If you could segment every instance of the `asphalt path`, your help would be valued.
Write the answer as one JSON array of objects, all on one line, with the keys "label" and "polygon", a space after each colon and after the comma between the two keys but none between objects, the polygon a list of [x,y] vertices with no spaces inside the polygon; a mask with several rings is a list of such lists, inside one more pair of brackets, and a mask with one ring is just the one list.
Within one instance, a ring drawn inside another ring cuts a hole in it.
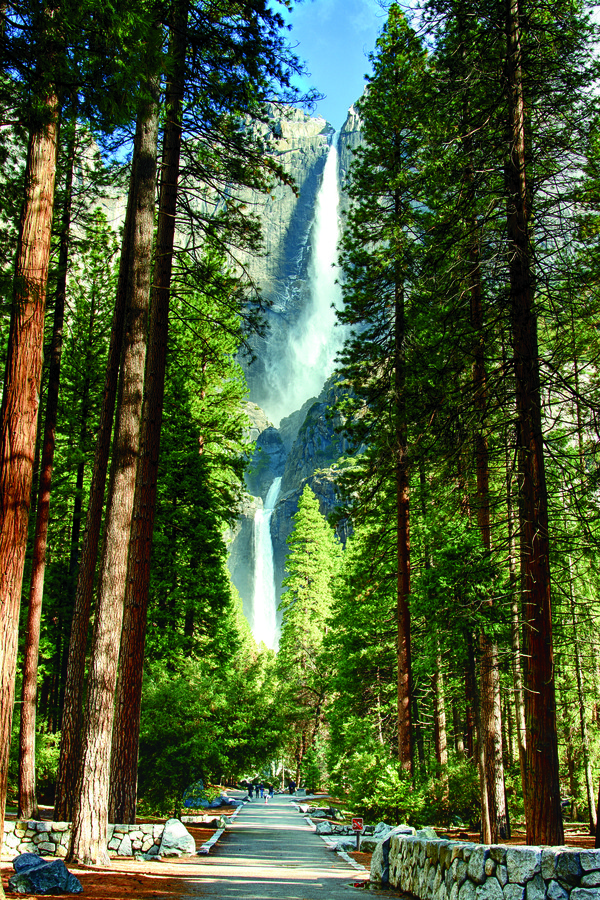
[{"label": "asphalt path", "polygon": [[202,863],[202,874],[185,881],[191,896],[211,900],[312,900],[351,900],[352,896],[364,896],[364,892],[354,886],[368,878],[368,873],[353,868],[349,863],[328,848],[321,838],[317,836],[286,795],[277,795],[266,804],[260,800],[254,800],[246,804]]}]

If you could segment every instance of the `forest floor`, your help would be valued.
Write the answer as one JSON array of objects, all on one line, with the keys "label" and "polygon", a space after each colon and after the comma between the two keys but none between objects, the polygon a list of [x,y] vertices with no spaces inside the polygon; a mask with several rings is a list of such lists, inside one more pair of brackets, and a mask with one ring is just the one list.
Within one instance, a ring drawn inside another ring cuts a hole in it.
[{"label": "forest floor", "polygon": [[[156,862],[139,861],[129,858],[112,859],[109,867],[86,867],[69,863],[69,868],[81,881],[83,888],[82,896],[88,900],[181,900],[191,896],[189,889],[190,880],[199,877],[202,863],[192,858],[187,858]],[[567,823],[564,841],[568,847],[594,848],[594,838],[582,824]],[[439,829],[438,834],[449,839],[479,842],[479,833],[459,829]],[[187,825],[199,848],[213,835],[214,829]],[[14,871],[10,862],[3,862],[1,866],[2,882],[6,892],[8,887],[8,880]],[[350,856],[366,868],[370,869],[371,853],[351,852]],[[517,827],[514,836],[504,843],[525,844],[525,832]],[[404,896],[394,891],[379,892],[389,898]],[[70,900],[74,895],[54,895],[55,900]],[[229,808],[222,808],[217,814],[229,814],[233,811]],[[26,900],[34,900],[26,895],[18,895]]]}]

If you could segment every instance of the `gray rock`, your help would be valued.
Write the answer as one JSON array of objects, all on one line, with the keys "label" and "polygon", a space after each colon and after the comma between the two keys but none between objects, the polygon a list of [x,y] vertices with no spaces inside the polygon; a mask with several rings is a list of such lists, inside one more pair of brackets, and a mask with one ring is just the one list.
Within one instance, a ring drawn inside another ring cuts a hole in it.
[{"label": "gray rock", "polygon": [[525,887],[525,894],[526,900],[544,900],[546,890],[544,881],[540,874],[536,874],[532,879],[528,881]]},{"label": "gray rock", "polygon": [[496,877],[499,883],[503,888],[508,882],[508,873],[506,865],[498,865],[496,869]]},{"label": "gray rock", "polygon": [[596,870],[600,870],[600,849],[594,850],[583,850],[579,852],[580,860],[582,868],[585,872]]},{"label": "gray rock", "polygon": [[489,847],[482,845],[476,845],[471,855],[468,866],[468,875],[471,880],[478,884],[483,884],[486,879],[485,864],[489,854]]},{"label": "gray rock", "polygon": [[581,878],[583,871],[581,864],[579,852],[566,852],[559,854],[556,858],[556,873],[561,881],[571,885],[577,885]]},{"label": "gray rock", "polygon": [[37,867],[45,862],[38,854],[30,853],[25,853],[18,856],[12,861],[13,867],[17,873],[28,871],[29,869]]},{"label": "gray rock", "polygon": [[371,859],[370,876],[370,880],[373,885],[382,885],[382,878],[384,863],[383,847],[381,842],[378,842]]},{"label": "gray rock", "polygon": [[458,900],[475,900],[476,896],[476,886],[470,881],[467,879],[460,889],[458,896]]},{"label": "gray rock", "polygon": [[503,890],[504,900],[523,900],[525,892],[524,886],[517,884],[506,884]]},{"label": "gray rock", "polygon": [[484,884],[477,887],[476,890],[476,900],[503,900],[504,897],[502,889],[495,878],[489,878]]},{"label": "gray rock", "polygon": [[194,855],[196,851],[195,840],[179,819],[169,819],[165,825],[158,851],[158,855],[166,857],[175,857],[183,855]]},{"label": "gray rock", "polygon": [[524,884],[534,877],[533,876],[541,871],[541,849],[525,847],[516,848],[508,847],[506,858],[509,882],[514,883]]},{"label": "gray rock", "polygon": [[332,824],[328,821],[325,821],[317,823],[316,828],[316,833],[320,835],[327,834],[332,834],[333,830]]},{"label": "gray rock", "polygon": [[334,845],[336,850],[348,851],[352,851],[356,849],[356,841],[348,838],[343,838],[336,841]]},{"label": "gray rock", "polygon": [[424,838],[428,840],[437,840],[438,836],[434,829],[429,826],[422,827],[424,828],[417,829],[415,833],[417,837]]},{"label": "gray rock", "polygon": [[377,824],[374,829],[373,836],[382,839],[387,836],[392,829],[392,826],[382,821]]},{"label": "gray rock", "polygon": [[82,885],[76,877],[69,872],[62,860],[55,859],[50,861],[41,860],[37,866],[30,865],[20,871],[16,870],[16,874],[9,879],[9,889],[15,893],[26,894],[38,894],[43,895],[65,893],[80,894],[83,890]]},{"label": "gray rock", "polygon": [[380,842],[372,837],[361,837],[360,847],[361,851],[368,853],[373,853]]},{"label": "gray rock", "polygon": [[133,851],[131,839],[130,835],[126,834],[123,838],[119,847],[118,852],[119,856],[124,856],[128,857],[133,855]]},{"label": "gray rock", "polygon": [[574,888],[571,892],[570,896],[570,900],[598,900],[598,890],[594,888]]},{"label": "gray rock", "polygon": [[569,894],[557,881],[551,880],[547,887],[546,896],[547,900],[568,900]]},{"label": "gray rock", "polygon": [[600,871],[593,872],[587,873],[582,877],[581,881],[580,886],[585,887],[596,887],[600,886]]}]

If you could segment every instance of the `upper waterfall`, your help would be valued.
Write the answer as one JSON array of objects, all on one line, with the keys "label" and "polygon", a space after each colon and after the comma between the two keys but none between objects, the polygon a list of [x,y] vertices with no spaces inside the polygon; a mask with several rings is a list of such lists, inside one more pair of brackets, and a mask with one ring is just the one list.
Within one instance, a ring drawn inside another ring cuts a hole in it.
[{"label": "upper waterfall", "polygon": [[277,426],[281,418],[300,408],[311,396],[317,396],[334,368],[336,355],[343,343],[341,329],[337,328],[335,308],[340,308],[342,301],[341,287],[336,283],[339,273],[337,262],[337,246],[340,234],[339,211],[340,202],[338,156],[334,140],[328,151],[321,183],[316,199],[314,214],[310,231],[309,284],[309,299],[301,315],[287,334],[285,347],[279,346],[266,362],[267,376],[273,388],[271,397],[261,404],[268,416]]}]

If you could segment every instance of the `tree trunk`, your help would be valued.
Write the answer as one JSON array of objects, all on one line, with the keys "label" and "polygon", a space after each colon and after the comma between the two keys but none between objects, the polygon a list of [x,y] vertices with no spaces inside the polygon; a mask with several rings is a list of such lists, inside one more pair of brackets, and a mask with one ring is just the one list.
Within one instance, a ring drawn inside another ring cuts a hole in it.
[{"label": "tree trunk", "polygon": [[3,397],[0,413],[0,836],[3,832],[7,786],[8,765],[14,698],[19,612],[32,482],[43,352],[45,304],[53,211],[58,129],[58,99],[53,93],[45,101],[48,121],[30,133],[25,174],[25,198],[20,224],[14,282],[14,288]]},{"label": "tree trunk", "polygon": [[[406,418],[405,379],[405,326],[403,276],[397,263],[395,290],[395,378],[396,430],[395,438],[396,450],[395,471],[396,493],[397,557],[397,683],[398,705],[398,755],[402,768],[411,776],[413,771],[412,752],[411,702],[412,688],[411,634],[409,598],[410,592],[410,518],[409,475],[407,454],[408,446]],[[396,196],[396,214],[400,219],[400,199]]]},{"label": "tree trunk", "polygon": [[127,317],[110,483],[88,680],[87,701],[82,734],[82,750],[77,781],[77,792],[73,815],[73,828],[69,858],[87,865],[108,864],[107,836],[110,762],[117,668],[121,635],[127,563],[138,457],[147,336],[156,181],[156,158],[158,127],[158,105],[156,101],[148,104],[142,121],[136,194],[136,223],[132,238],[131,260],[128,287]]},{"label": "tree trunk", "polygon": [[509,106],[509,152],[506,167],[508,255],[511,325],[515,368],[518,434],[520,535],[521,539],[521,590],[525,631],[525,704],[527,735],[527,780],[525,802],[528,845],[561,845],[564,840],[561,808],[554,677],[547,495],[543,449],[537,331],[533,283],[525,128],[525,110],[521,55],[519,0],[506,0],[507,20],[507,87]]},{"label": "tree trunk", "polygon": [[436,761],[442,776],[447,779],[443,771],[447,767],[448,759],[447,742],[446,719],[445,697],[444,690],[444,679],[442,667],[442,658],[439,643],[436,638],[437,643],[435,668],[433,677],[434,689],[434,728]]},{"label": "tree trunk", "polygon": [[68,145],[64,207],[62,213],[58,272],[49,368],[45,423],[34,541],[25,649],[24,653],[19,756],[19,794],[18,817],[24,819],[39,818],[35,789],[35,743],[38,664],[41,618],[46,560],[47,538],[50,513],[50,501],[60,380],[64,316],[70,236],[72,188],[75,153],[75,124],[73,123]]},{"label": "tree trunk", "polygon": [[134,824],[136,815],[138,749],[145,641],[161,430],[168,335],[169,306],[181,144],[181,122],[187,37],[188,0],[180,0],[175,9],[171,32],[172,77],[166,92],[166,123],[164,133],[158,222],[143,414],[125,595],[124,618],[117,687],[111,765],[109,821]]},{"label": "tree trunk", "polygon": [[573,584],[573,567],[570,553],[568,558],[569,570],[569,596],[571,617],[573,629],[573,644],[580,719],[580,725],[584,766],[590,834],[595,836],[597,827],[595,801],[590,756],[590,747],[585,708],[585,693],[579,643],[579,630],[577,620]]},{"label": "tree trunk", "polygon": [[[142,129],[139,120],[136,132],[125,223],[121,251],[119,276],[106,371],[102,409],[98,433],[87,514],[73,609],[65,690],[65,701],[62,713],[60,754],[56,785],[55,821],[71,821],[75,796],[78,760],[80,755],[81,723],[89,623],[101,530],[105,488],[122,348],[133,230],[136,226],[136,187],[138,180],[140,145]],[[73,534],[79,525],[74,513]],[[73,545],[75,539],[72,534],[72,561],[74,560]]]},{"label": "tree trunk", "polygon": [[505,443],[506,465],[507,521],[509,552],[508,560],[511,591],[511,661],[513,681],[514,699],[517,739],[522,789],[525,797],[527,772],[526,763],[526,730],[523,685],[521,661],[521,636],[520,599],[518,585],[516,561],[516,548],[512,494],[512,482],[508,439]]}]

